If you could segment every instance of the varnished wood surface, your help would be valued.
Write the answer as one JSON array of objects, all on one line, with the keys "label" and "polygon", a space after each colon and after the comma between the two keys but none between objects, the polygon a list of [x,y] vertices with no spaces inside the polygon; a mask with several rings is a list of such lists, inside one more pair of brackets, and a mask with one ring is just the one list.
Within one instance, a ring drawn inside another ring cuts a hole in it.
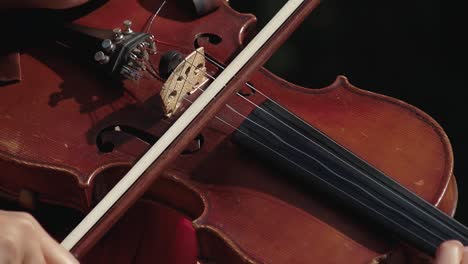
[{"label": "varnished wood surface", "polygon": [[[198,233],[201,256],[227,263],[255,262],[262,263],[305,263],[305,257],[325,257],[324,252],[333,252],[332,257],[326,258],[329,263],[351,263],[345,252],[360,253],[356,261],[367,261],[388,251],[397,241],[388,242],[387,234],[382,232],[361,219],[350,217],[350,212],[317,193],[310,194],[272,175],[278,174],[230,143],[228,135],[232,130],[213,121],[212,125],[203,131],[204,136],[210,139],[199,154],[182,157],[148,195],[155,199],[162,200],[192,217]],[[437,203],[448,213],[453,212],[456,199],[454,184],[449,184],[453,160],[450,147],[444,132],[430,117],[418,110],[397,100],[355,89],[342,78],[328,88],[312,91],[284,82],[264,70],[252,76],[253,84],[315,126],[319,128],[350,149],[430,202]],[[149,103],[143,112],[128,110],[124,107],[133,104],[136,98],[113,90],[111,98],[94,104],[92,98],[94,92],[74,91],[73,85],[85,88],[97,84],[93,78],[84,79],[74,74],[82,67],[64,63],[61,54],[43,56],[40,50],[24,54],[24,67],[36,67],[40,70],[24,76],[45,76],[51,74],[55,76],[44,93],[35,96],[41,105],[47,104],[51,94],[58,93],[66,97],[58,102],[58,107],[67,107],[72,112],[80,111],[79,119],[97,125],[96,130],[116,121],[115,116],[96,122],[95,117],[109,117],[107,105],[118,106],[129,121],[134,114],[158,115],[150,101],[146,101],[153,88],[145,81],[133,87],[137,100]],[[127,18],[133,19],[136,26],[141,27],[145,18],[158,6],[159,2],[141,1],[144,10],[129,17],[127,5],[115,0],[116,5],[105,7],[78,22],[91,26],[112,27]],[[113,155],[122,155],[123,161],[114,162],[116,169],[113,173],[105,166],[90,178],[112,179],[120,168],[129,166],[137,154],[148,146],[121,137],[122,146]],[[225,39],[220,46],[204,43],[210,50],[210,54],[224,63],[234,55],[226,51],[238,46],[244,38],[238,31]],[[58,200],[59,195],[41,190],[43,201],[60,203],[82,209],[92,204],[92,190],[88,190],[70,200]],[[216,12],[199,21],[201,28],[221,33],[219,26],[208,22],[210,17],[231,15],[240,19],[237,25],[247,30],[255,21],[252,17],[225,11],[225,13]],[[194,32],[185,25],[192,20],[183,16],[175,19],[180,31],[163,36],[173,41],[181,35],[193,36]],[[74,175],[69,181],[81,182],[79,192],[89,187],[83,177]],[[220,115],[229,119],[235,125],[243,120],[223,110]],[[33,164],[30,176],[22,173],[19,177],[34,177],[42,165]],[[23,89],[40,84],[37,79],[29,79]],[[67,120],[64,116],[50,121],[49,127],[57,128],[56,120]],[[230,102],[235,106],[245,105],[237,97]],[[143,127],[155,131],[162,130],[144,122]],[[61,139],[60,151],[69,153]],[[23,186],[13,186],[11,196]],[[241,110],[247,115],[253,108],[246,107]],[[191,38],[181,45],[192,46]],[[261,102],[263,98],[256,96],[254,101]],[[413,160],[416,152],[421,160]],[[48,153],[37,156],[50,158]],[[156,27],[163,27],[165,22],[160,22]],[[42,139],[42,144],[53,143]],[[336,254],[336,248],[345,249]],[[163,15],[162,21],[171,20]],[[421,148],[426,155],[420,157]],[[385,128],[379,131],[377,124]],[[117,87],[111,82],[108,87]],[[78,153],[89,153],[81,149]],[[39,113],[36,108],[30,112]],[[22,98],[11,101],[20,102]]]},{"label": "varnished wood surface", "polygon": [[[226,251],[237,251],[239,261],[252,261],[256,263],[307,263],[308,257],[319,259],[325,263],[362,263],[388,252],[398,242],[392,236],[351,212],[341,205],[327,199],[317,190],[313,192],[299,188],[286,180],[287,176],[268,168],[248,153],[239,149],[219,132],[231,129],[213,120],[213,127],[204,130],[204,136],[215,140],[206,143],[203,152],[193,156],[181,157],[168,179],[177,183],[154,185],[155,192],[171,197],[164,202],[175,202],[175,208],[181,208],[195,219],[194,226],[200,230],[202,253],[223,262]],[[442,129],[428,116],[415,108],[395,99],[360,90],[352,86],[342,77],[329,87],[319,90],[309,90],[283,82],[266,71],[261,71],[253,84],[260,88],[264,87],[269,95],[286,106],[303,106],[295,113],[302,113],[302,117],[377,167],[423,198],[435,204],[447,213],[452,213],[457,198],[454,181],[449,185],[452,173],[452,159],[450,145]],[[190,199],[173,196],[181,188],[188,188]],[[178,199],[185,201],[196,200],[192,206],[184,207],[183,203],[177,203]],[[241,122],[226,111],[222,113],[233,122]],[[346,252],[361,252],[352,261]],[[272,83],[281,83],[281,88],[268,90]],[[244,104],[241,99],[235,98],[230,104]],[[419,162],[421,148],[426,149],[424,158]],[[225,243],[224,251],[219,250],[219,239]],[[204,203],[204,212],[200,215],[200,203]],[[376,123],[381,124],[385,129],[377,129]],[[325,231],[333,227],[332,236]],[[329,254],[339,247],[341,252]]]}]

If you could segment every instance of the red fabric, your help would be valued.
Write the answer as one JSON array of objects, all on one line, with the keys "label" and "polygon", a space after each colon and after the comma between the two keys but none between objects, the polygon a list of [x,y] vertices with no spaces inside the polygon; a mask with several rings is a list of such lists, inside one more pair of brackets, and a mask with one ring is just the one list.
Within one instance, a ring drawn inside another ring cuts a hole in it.
[{"label": "red fabric", "polygon": [[5,82],[18,81],[21,79],[20,60],[19,54],[15,52],[15,53],[4,54],[0,54],[0,82]]},{"label": "red fabric", "polygon": [[171,264],[189,264],[196,263],[197,247],[195,233],[190,221],[186,219],[176,211],[153,202],[145,201],[140,201],[130,209],[126,214],[96,246],[87,255],[81,262],[86,264],[97,263],[128,264],[158,263]]}]

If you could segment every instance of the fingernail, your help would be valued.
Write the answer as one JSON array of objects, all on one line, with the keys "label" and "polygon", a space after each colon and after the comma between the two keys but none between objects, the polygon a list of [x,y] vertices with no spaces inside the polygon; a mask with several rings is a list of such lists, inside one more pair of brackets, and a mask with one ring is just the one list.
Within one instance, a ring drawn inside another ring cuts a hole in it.
[{"label": "fingernail", "polygon": [[443,243],[438,249],[436,259],[438,264],[447,263],[460,263],[462,255],[463,249],[464,251],[463,246],[459,241],[453,241],[448,241]]}]

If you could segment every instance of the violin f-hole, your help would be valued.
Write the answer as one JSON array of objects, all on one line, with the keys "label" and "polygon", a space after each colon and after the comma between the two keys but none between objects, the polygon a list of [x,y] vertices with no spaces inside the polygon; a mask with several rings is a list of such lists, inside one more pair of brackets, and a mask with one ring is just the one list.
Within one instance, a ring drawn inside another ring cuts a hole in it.
[{"label": "violin f-hole", "polygon": [[131,126],[121,125],[113,125],[105,128],[101,130],[98,134],[96,138],[96,145],[100,152],[105,153],[109,153],[113,151],[117,144],[111,140],[107,139],[105,135],[109,133],[123,133],[129,136],[139,139],[147,144],[154,144],[159,138],[145,131]]},{"label": "violin f-hole", "polygon": [[197,35],[195,39],[194,44],[195,48],[198,48],[203,46],[209,43],[209,44],[216,45],[220,44],[222,41],[222,37],[216,34],[212,33],[202,33],[198,35]]}]

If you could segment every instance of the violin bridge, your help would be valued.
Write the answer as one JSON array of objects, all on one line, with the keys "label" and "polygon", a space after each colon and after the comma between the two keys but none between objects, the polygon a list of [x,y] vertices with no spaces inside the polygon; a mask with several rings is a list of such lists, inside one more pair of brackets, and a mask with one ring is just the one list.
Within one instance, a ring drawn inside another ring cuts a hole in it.
[{"label": "violin bridge", "polygon": [[161,89],[160,96],[164,113],[168,117],[173,115],[181,105],[181,100],[184,100],[184,97],[191,94],[208,81],[205,72],[206,72],[204,48],[200,47],[187,56],[184,60],[181,61],[168,78]]}]

